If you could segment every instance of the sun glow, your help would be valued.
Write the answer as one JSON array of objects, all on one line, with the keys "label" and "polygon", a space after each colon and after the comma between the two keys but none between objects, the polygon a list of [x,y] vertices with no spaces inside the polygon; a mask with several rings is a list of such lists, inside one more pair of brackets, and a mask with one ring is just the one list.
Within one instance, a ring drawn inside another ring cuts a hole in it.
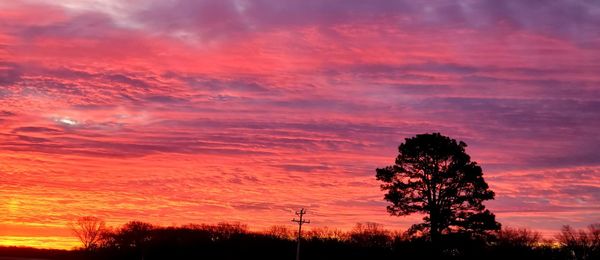
[{"label": "sun glow", "polygon": [[0,236],[0,246],[32,247],[39,248],[62,249],[72,249],[79,246],[79,242],[75,239],[70,237],[50,236],[37,237],[33,236]]},{"label": "sun glow", "polygon": [[10,199],[7,204],[7,206],[9,214],[14,214],[18,213],[19,207],[19,205],[17,201],[13,199]]}]

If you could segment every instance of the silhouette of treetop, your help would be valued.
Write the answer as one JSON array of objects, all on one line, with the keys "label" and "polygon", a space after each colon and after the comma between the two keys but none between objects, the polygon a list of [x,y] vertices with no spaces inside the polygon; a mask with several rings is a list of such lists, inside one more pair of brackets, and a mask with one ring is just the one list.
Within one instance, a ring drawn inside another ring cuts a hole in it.
[{"label": "silhouette of treetop", "polygon": [[465,151],[466,144],[437,133],[419,135],[407,139],[399,147],[399,152],[394,165],[383,168],[376,169],[376,179],[383,182],[381,189],[387,192],[384,199],[392,203],[386,208],[390,214],[399,216],[420,213],[427,214],[423,219],[424,223],[414,225],[410,230],[428,232],[433,242],[437,242],[442,234],[455,231],[468,232],[482,232],[488,230],[499,230],[500,224],[495,221],[495,216],[484,207],[482,201],[494,199],[494,192],[490,190],[483,177],[482,169],[476,163],[471,161],[469,156]]}]

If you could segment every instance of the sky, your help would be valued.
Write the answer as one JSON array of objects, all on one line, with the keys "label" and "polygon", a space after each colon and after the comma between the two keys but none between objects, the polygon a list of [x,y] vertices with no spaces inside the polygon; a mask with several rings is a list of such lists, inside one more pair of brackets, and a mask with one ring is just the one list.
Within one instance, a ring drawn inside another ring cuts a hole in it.
[{"label": "sky", "polygon": [[455,1],[251,0],[88,0],[17,0],[0,2],[0,245],[70,248],[77,245],[66,224],[79,216],[91,215],[103,218],[112,227],[134,219],[160,225],[179,225],[191,223],[241,222],[258,231],[273,225],[293,225],[294,211],[305,206],[311,227],[351,228],[357,222],[377,222],[390,229],[404,230],[420,220],[421,216],[393,217],[386,212],[383,194],[375,178],[375,168],[393,164],[399,143],[417,134],[437,132],[468,143],[467,153],[482,166],[485,178],[497,199],[485,203],[504,226],[534,228],[549,237],[565,223],[579,228],[600,220],[600,1],[459,0]]}]

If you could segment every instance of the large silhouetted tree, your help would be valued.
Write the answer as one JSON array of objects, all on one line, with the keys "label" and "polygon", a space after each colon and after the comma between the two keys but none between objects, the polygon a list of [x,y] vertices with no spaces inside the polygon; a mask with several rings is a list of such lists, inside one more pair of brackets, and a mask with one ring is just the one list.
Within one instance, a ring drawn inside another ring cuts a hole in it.
[{"label": "large silhouetted tree", "polygon": [[376,178],[384,183],[380,186],[386,193],[384,199],[392,203],[386,208],[390,214],[399,216],[417,213],[425,214],[424,223],[414,225],[412,229],[428,232],[433,243],[437,244],[442,234],[456,231],[480,233],[487,230],[499,230],[500,224],[495,221],[495,217],[490,211],[485,209],[482,201],[494,199],[494,192],[490,190],[482,175],[482,169],[476,163],[471,161],[469,156],[465,151],[466,144],[437,133],[423,134],[407,139],[399,147],[399,152],[394,165],[376,170]]}]

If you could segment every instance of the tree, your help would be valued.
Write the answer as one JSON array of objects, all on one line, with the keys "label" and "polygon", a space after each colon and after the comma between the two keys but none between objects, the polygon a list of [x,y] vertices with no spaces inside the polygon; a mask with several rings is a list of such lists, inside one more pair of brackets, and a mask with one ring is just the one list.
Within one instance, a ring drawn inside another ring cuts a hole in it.
[{"label": "tree", "polygon": [[146,251],[153,237],[152,236],[153,232],[157,229],[151,224],[139,221],[130,221],[122,226],[116,233],[113,242],[115,243],[114,247],[129,250],[141,259],[143,260],[145,259]]},{"label": "tree", "polygon": [[523,249],[530,249],[538,245],[542,241],[542,237],[541,233],[524,228],[516,228],[506,227],[498,231],[496,235],[496,245],[502,248]]},{"label": "tree", "polygon": [[365,247],[377,247],[382,248],[390,245],[392,241],[391,232],[383,228],[383,226],[379,224],[371,222],[364,223],[357,223],[353,229],[349,234],[349,242]]},{"label": "tree", "polygon": [[584,230],[576,230],[568,225],[563,226],[560,233],[556,236],[564,251],[565,249],[572,259],[600,259],[600,223],[595,224],[588,225],[588,231]]},{"label": "tree", "polygon": [[493,199],[495,195],[489,188],[483,177],[482,168],[475,162],[471,162],[470,157],[465,151],[466,144],[437,133],[419,135],[407,139],[399,147],[399,152],[394,165],[383,168],[376,169],[376,179],[383,182],[381,189],[386,192],[384,199],[391,203],[386,210],[392,215],[402,216],[417,213],[425,214],[424,223],[415,225],[410,229],[428,232],[433,243],[437,244],[442,234],[455,231],[464,232],[482,233],[488,230],[500,230],[500,224],[495,221],[495,217],[481,202]]},{"label": "tree", "polygon": [[69,224],[70,227],[75,236],[80,240],[82,244],[84,249],[90,251],[97,247],[98,243],[100,242],[102,233],[105,229],[105,222],[99,218],[91,216],[85,216],[77,219],[76,221]]},{"label": "tree", "polygon": [[291,239],[293,236],[292,232],[287,226],[281,225],[274,225],[269,228],[265,233],[274,238],[281,239]]},{"label": "tree", "polygon": [[144,249],[151,239],[151,234],[154,229],[153,225],[151,224],[139,221],[130,221],[122,226],[120,230],[117,235],[117,240],[121,247],[127,248],[131,248],[135,250],[140,252]]}]

